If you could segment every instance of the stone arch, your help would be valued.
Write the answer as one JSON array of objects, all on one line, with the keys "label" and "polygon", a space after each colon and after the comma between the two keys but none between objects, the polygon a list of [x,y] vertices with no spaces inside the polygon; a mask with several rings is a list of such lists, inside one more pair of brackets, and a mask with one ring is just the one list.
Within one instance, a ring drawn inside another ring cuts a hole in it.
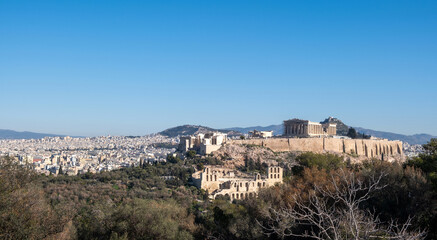
[{"label": "stone arch", "polygon": [[217,175],[214,175],[215,181],[217,181]]},{"label": "stone arch", "polygon": [[231,200],[235,198],[235,194],[233,192],[232,194],[232,199]]},{"label": "stone arch", "polygon": [[390,148],[390,155],[393,155],[393,149],[391,145]]},{"label": "stone arch", "polygon": [[401,152],[399,144],[397,144],[397,150],[398,154],[401,154]]},{"label": "stone arch", "polygon": [[243,199],[244,198],[244,194],[242,193],[241,192],[240,198]]}]

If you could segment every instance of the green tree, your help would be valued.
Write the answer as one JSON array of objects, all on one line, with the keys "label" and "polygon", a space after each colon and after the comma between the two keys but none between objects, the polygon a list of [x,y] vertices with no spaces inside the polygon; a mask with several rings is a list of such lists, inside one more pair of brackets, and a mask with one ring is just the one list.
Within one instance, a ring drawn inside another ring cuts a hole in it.
[{"label": "green tree", "polygon": [[187,157],[191,159],[195,157],[197,153],[195,152],[197,151],[191,150],[187,152],[186,155]]},{"label": "green tree", "polygon": [[424,149],[429,153],[427,154],[436,155],[437,155],[437,138],[432,138],[428,143],[423,145]]},{"label": "green tree", "polygon": [[327,154],[320,154],[311,152],[307,152],[307,153],[300,154],[300,155],[296,157],[296,161],[300,164],[297,166],[293,167],[293,173],[298,174],[302,172],[305,167],[310,168],[316,167],[320,170],[322,169],[329,170],[327,171],[337,169],[344,166],[345,164],[343,158],[340,156],[333,154],[325,153]]},{"label": "green tree", "polygon": [[31,170],[24,166],[17,163],[14,159],[8,157],[0,158],[0,239],[56,239],[55,234],[61,231],[65,222],[60,220],[46,200],[44,193],[39,185],[35,183],[38,176]]},{"label": "green tree", "polygon": [[350,127],[348,131],[347,136],[353,139],[357,138],[358,135],[355,129],[351,127]]},{"label": "green tree", "polygon": [[175,164],[180,162],[182,160],[178,157],[180,156],[174,156],[170,154],[168,155],[167,156],[167,162]]}]

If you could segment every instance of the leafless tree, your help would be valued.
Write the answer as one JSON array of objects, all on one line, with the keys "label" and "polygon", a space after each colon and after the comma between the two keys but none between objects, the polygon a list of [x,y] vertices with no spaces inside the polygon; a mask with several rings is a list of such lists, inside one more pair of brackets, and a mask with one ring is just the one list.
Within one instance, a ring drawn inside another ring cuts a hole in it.
[{"label": "leafless tree", "polygon": [[[264,230],[267,235],[274,234],[282,238],[289,237],[301,237],[321,240],[328,239],[336,240],[351,239],[388,239],[411,240],[424,239],[426,235],[426,231],[420,231],[410,232],[408,228],[411,226],[411,218],[408,218],[407,222],[403,224],[399,224],[394,221],[387,223],[381,222],[377,216],[371,212],[360,209],[360,205],[371,197],[372,193],[386,187],[380,183],[385,174],[372,175],[365,181],[361,180],[353,171],[341,170],[330,176],[330,180],[327,185],[321,186],[315,184],[307,199],[303,199],[300,195],[294,195],[294,203],[278,210],[271,206],[267,215],[267,221],[262,222],[258,222]],[[296,232],[297,226],[301,229]]]}]

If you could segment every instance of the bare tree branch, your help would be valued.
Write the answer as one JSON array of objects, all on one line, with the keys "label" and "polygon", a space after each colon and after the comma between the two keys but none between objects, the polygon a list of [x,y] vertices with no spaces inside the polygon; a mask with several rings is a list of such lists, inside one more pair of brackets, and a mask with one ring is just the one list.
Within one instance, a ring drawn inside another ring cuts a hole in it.
[{"label": "bare tree branch", "polygon": [[[366,182],[361,179],[354,172],[341,169],[330,177],[329,184],[323,186],[315,185],[313,191],[310,191],[308,199],[304,199],[299,195],[293,195],[293,206],[289,205],[278,210],[272,207],[270,207],[264,223],[257,221],[267,235],[276,235],[282,238],[289,237],[302,237],[321,240],[324,239],[340,240],[347,239],[388,239],[411,240],[424,239],[426,235],[426,231],[420,231],[410,232],[411,220],[410,217],[406,223],[401,225],[394,221],[387,224],[382,223],[373,213],[360,209],[360,205],[364,202],[370,199],[373,193],[382,189],[387,186],[381,184],[381,180],[387,175],[384,173],[369,176]],[[309,230],[302,230],[302,227]]]}]

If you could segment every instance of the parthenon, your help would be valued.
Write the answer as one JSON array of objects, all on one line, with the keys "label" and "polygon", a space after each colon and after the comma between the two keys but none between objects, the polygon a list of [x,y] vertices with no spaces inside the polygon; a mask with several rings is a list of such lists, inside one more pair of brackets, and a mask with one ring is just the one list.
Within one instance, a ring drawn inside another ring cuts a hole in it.
[{"label": "parthenon", "polygon": [[312,137],[327,136],[331,136],[336,135],[336,124],[328,123],[323,124],[315,122],[312,122],[308,120],[294,119],[284,121],[284,136],[303,137]]}]

